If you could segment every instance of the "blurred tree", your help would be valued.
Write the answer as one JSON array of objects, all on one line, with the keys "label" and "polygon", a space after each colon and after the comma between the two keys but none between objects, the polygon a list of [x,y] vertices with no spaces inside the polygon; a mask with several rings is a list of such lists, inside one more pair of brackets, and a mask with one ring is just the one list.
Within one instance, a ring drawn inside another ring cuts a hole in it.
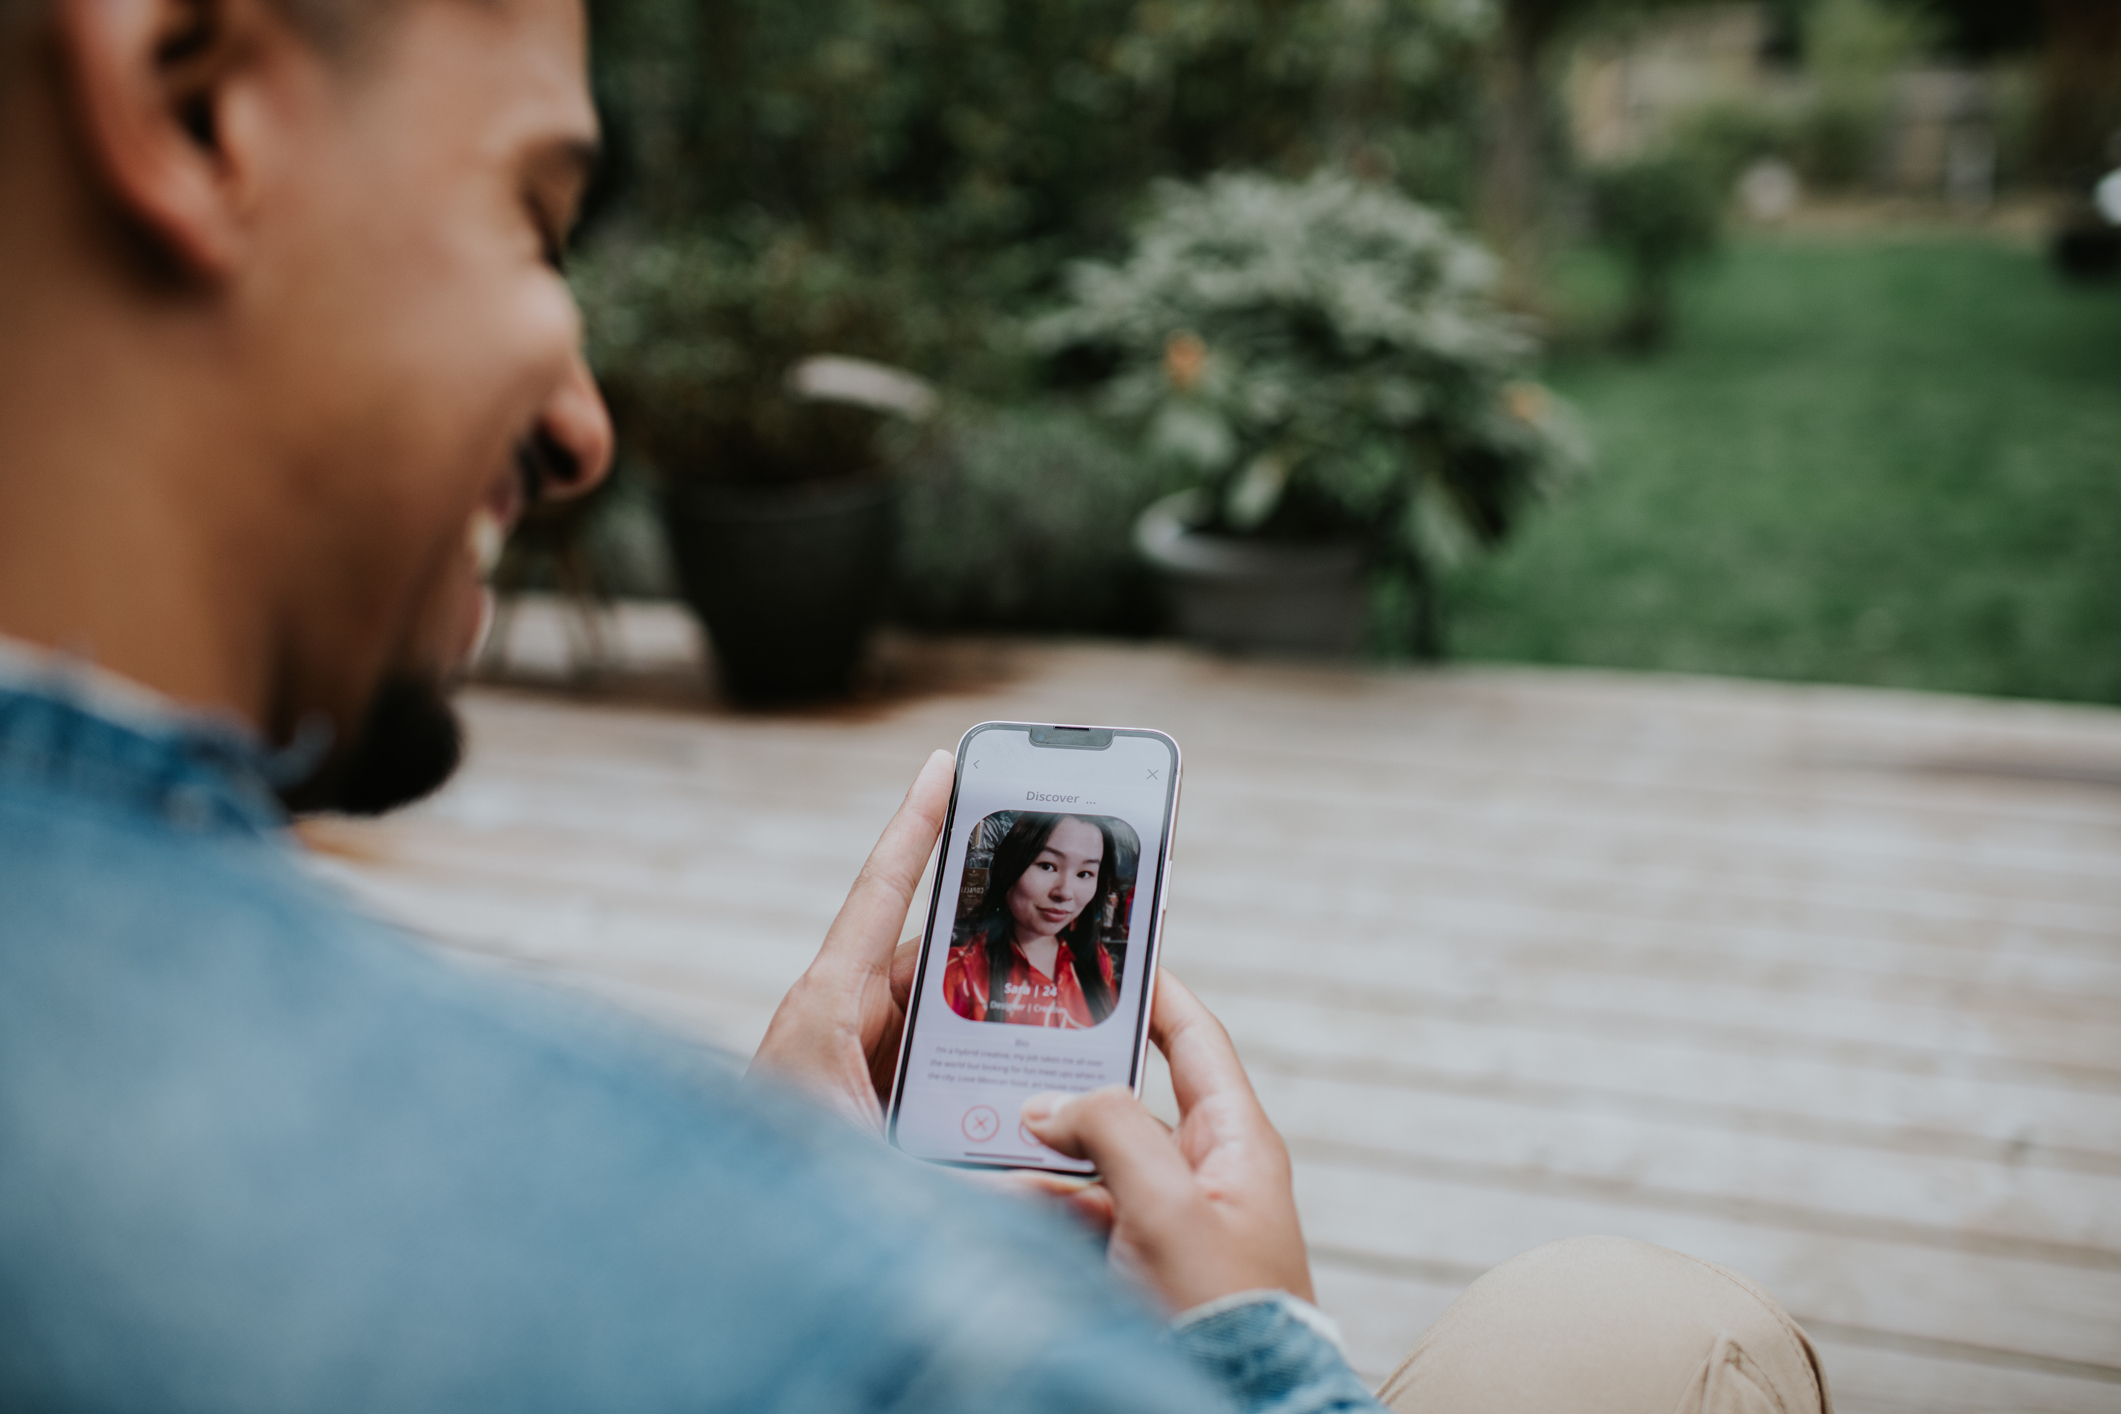
[{"label": "blurred tree", "polygon": [[1852,185],[1877,176],[1881,141],[1891,104],[1894,78],[1936,48],[1946,33],[1938,15],[1915,0],[1812,0],[1804,21],[1804,60],[1817,88],[1805,122],[1803,165],[1811,177],[1830,185]]},{"label": "blurred tree", "polygon": [[[792,228],[857,269],[899,277],[934,301],[967,309],[1015,309],[1050,290],[1064,259],[1116,246],[1150,179],[1243,165],[1296,173],[1330,162],[1451,202],[1473,166],[1453,127],[1470,107],[1470,56],[1492,17],[1485,0],[811,0],[798,7],[761,0],[592,0],[599,96],[624,166],[613,216],[655,234]],[[957,328],[956,345],[907,351],[930,367],[959,355],[971,373],[992,362],[950,320],[927,320],[930,330]]]},{"label": "blurred tree", "polygon": [[1606,0],[1505,0],[1486,65],[1488,89],[1481,185],[1477,205],[1478,223],[1504,256],[1507,296],[1520,303],[1535,303],[1540,276],[1543,209],[1548,195],[1549,149],[1549,57],[1557,39],[1577,21],[1606,6]]},{"label": "blurred tree", "polygon": [[1670,340],[1673,324],[1675,276],[1686,263],[1711,253],[1719,240],[1727,179],[1719,166],[1690,151],[1675,151],[1606,164],[1588,173],[1597,237],[1621,258],[1629,275],[1628,304],[1618,333],[1621,346],[1638,353],[1656,352]]},{"label": "blurred tree", "polygon": [[[1543,240],[1561,124],[1552,109],[1553,65],[1562,47],[1585,29],[1644,12],[1713,4],[1719,0],[1502,0],[1487,54],[1483,157],[1477,207],[1480,227],[1506,259],[1509,295],[1520,304],[1537,306],[1542,285]],[[1823,85],[1821,143],[1839,157],[1862,152],[1884,100],[1886,75],[1944,35],[1967,37],[1968,44],[2000,44],[2023,36],[1998,9],[2024,0],[1950,0],[1943,6],[1899,0],[1767,0],[1770,52],[1782,58],[1802,57]],[[2120,12],[2115,0],[2076,0]],[[1668,195],[1679,191],[1676,179],[1663,187]],[[1847,160],[1860,168],[1861,155]]]},{"label": "blurred tree", "polygon": [[1955,53],[1970,60],[1983,61],[2036,51],[2044,38],[2041,7],[2023,0],[1932,0],[1932,12],[1945,28],[1947,46]]},{"label": "blurred tree", "polygon": [[1537,307],[1543,282],[1543,240],[1561,124],[1552,107],[1554,61],[1562,43],[1592,23],[1635,12],[1714,2],[1710,0],[1500,0],[1499,15],[1491,36],[1484,67],[1486,94],[1480,186],[1475,208],[1479,226],[1505,259],[1505,295],[1517,304]]},{"label": "blurred tree", "polygon": [[2049,176],[2074,186],[2087,186],[2097,175],[2121,162],[2121,53],[2121,4],[2114,0],[2046,0],[2042,10],[2046,40],[2042,65],[2042,108],[2038,141],[2040,164]]},{"label": "blurred tree", "polygon": [[[2042,45],[2044,30],[2041,6],[2024,0],[1930,0],[1922,7],[1941,33],[1944,48],[1956,57],[1979,63],[2034,53]],[[1814,0],[1762,0],[1769,17],[1769,56],[1782,63],[1803,62],[1805,20]]]}]

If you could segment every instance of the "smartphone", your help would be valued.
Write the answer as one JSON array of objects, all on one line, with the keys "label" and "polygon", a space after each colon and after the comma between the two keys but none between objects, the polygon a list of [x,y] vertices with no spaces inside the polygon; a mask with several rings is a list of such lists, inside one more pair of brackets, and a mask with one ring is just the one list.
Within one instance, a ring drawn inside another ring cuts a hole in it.
[{"label": "smartphone", "polygon": [[1019,1121],[1021,1102],[1043,1091],[1084,1092],[1122,1082],[1141,1093],[1182,763],[1176,741],[1162,732],[1139,728],[988,722],[968,730],[958,748],[956,777],[888,1114],[890,1141],[915,1156],[943,1164],[1090,1174],[1094,1166],[1042,1146]]}]

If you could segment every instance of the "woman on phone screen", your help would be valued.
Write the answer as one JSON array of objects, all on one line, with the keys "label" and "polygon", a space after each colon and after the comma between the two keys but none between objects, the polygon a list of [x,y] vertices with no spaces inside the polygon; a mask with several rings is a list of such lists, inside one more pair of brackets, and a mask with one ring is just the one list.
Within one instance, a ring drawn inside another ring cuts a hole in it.
[{"label": "woman on phone screen", "polygon": [[1046,1027],[1084,1029],[1102,1022],[1113,1008],[1116,990],[1112,960],[1099,935],[1103,901],[1119,889],[1115,879],[1116,846],[1109,827],[1100,820],[1070,815],[1027,813],[1020,815],[994,850],[980,909],[948,954],[943,993],[953,1011],[967,1019]]}]

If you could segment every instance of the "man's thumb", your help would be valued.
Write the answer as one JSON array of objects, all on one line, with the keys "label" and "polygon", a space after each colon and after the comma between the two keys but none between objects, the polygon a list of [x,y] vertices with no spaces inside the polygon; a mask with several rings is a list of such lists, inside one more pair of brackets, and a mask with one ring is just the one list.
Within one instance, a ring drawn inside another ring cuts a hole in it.
[{"label": "man's thumb", "polygon": [[1092,1161],[1120,1208],[1181,1196],[1191,1190],[1192,1173],[1170,1132],[1125,1087],[1113,1086],[1079,1095],[1047,1093],[1030,1098],[1022,1107],[1022,1121],[1038,1140],[1065,1155]]}]

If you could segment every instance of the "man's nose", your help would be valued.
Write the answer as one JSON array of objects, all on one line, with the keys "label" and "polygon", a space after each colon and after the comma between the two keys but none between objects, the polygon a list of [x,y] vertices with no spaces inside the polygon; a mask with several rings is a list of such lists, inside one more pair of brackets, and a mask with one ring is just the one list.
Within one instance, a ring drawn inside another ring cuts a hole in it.
[{"label": "man's nose", "polygon": [[569,499],[585,494],[606,479],[612,466],[615,438],[609,413],[585,360],[576,352],[565,381],[554,392],[540,418],[533,451],[538,463],[538,491],[541,499],[552,501]]}]

